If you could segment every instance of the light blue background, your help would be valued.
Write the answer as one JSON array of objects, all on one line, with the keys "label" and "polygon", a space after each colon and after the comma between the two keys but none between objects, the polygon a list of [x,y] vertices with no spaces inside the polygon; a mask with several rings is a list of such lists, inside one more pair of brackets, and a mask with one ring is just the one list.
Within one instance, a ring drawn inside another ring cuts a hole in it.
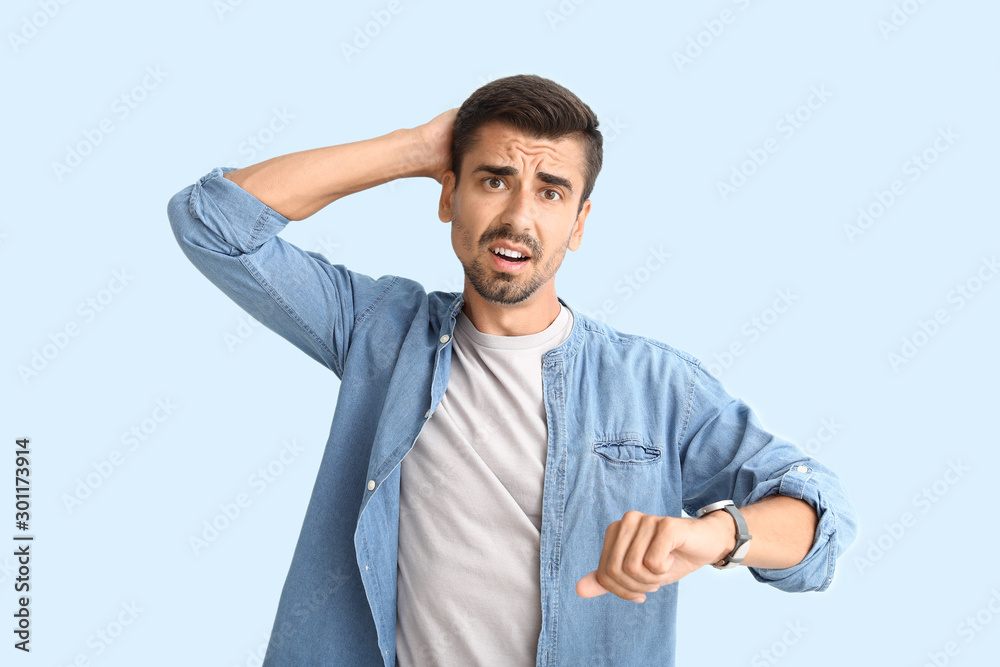
[{"label": "light blue background", "polygon": [[[51,19],[39,13],[46,0],[5,3],[4,217],[0,222],[0,269],[4,285],[3,476],[11,485],[14,438],[32,438],[32,654],[22,655],[5,629],[2,664],[69,665],[81,654],[94,665],[251,665],[266,639],[332,418],[339,383],[333,375],[265,328],[256,328],[237,346],[242,312],[193,268],[178,249],[166,219],[167,199],[217,165],[244,166],[279,154],[368,138],[423,123],[499,75],[538,73],[569,87],[596,110],[606,135],[606,153],[581,249],[568,255],[557,278],[558,295],[583,312],[604,315],[619,330],[655,337],[713,363],[735,341],[745,347],[720,374],[728,390],[753,406],[766,428],[804,445],[843,476],[861,518],[861,532],[826,593],[785,594],[753,581],[748,572],[698,571],[681,583],[678,665],[924,665],[935,652],[939,664],[986,665],[997,656],[1000,618],[982,611],[978,631],[963,622],[987,606],[1000,585],[996,567],[997,339],[1000,280],[986,281],[961,310],[949,294],[1000,252],[996,205],[1000,4],[978,1],[801,3],[790,0],[696,3],[548,2],[465,3],[398,0],[402,10],[349,60],[340,47],[389,3],[242,2],[222,12],[213,1],[50,3]],[[369,275],[402,274],[432,289],[460,290],[462,273],[436,209],[439,185],[425,179],[395,182],[349,197],[283,232],[284,238]],[[195,554],[188,540],[241,492],[253,501],[209,547]],[[780,148],[724,202],[716,186],[771,136]],[[852,244],[843,229],[898,178],[907,190]],[[940,308],[949,318],[909,362],[894,369],[888,358]],[[117,449],[124,462],[71,512],[64,499]],[[959,136],[914,183],[903,169],[947,127]],[[259,495],[249,479],[290,441],[304,449]],[[61,179],[53,167],[105,119],[114,129]],[[779,133],[775,123],[807,101],[814,86],[831,94],[792,135]],[[767,314],[780,289],[794,294],[794,304],[753,341],[743,325]],[[35,376],[18,371],[72,323],[80,328]],[[14,607],[12,556],[0,556],[0,610],[8,622]],[[95,639],[133,601],[142,611],[109,646]],[[4,544],[14,532],[12,489],[0,491]],[[136,93],[126,118],[115,101],[141,85],[148,67],[165,74]],[[651,246],[672,254],[664,268],[643,274]],[[146,425],[148,438],[131,452],[121,434]],[[279,133],[266,134],[275,109],[294,116]],[[690,64],[676,65],[691,39],[706,44]],[[905,5],[911,12],[891,34],[879,27]],[[178,406],[161,424],[152,420],[158,398]],[[132,278],[119,293],[102,292],[122,269]],[[91,320],[78,304],[113,296]],[[241,146],[251,134],[270,141],[255,154]],[[625,274],[645,281],[630,293],[621,287]],[[933,505],[915,498],[938,484]],[[954,461],[968,468],[960,477],[945,475]],[[726,9],[731,24],[711,24]]]}]

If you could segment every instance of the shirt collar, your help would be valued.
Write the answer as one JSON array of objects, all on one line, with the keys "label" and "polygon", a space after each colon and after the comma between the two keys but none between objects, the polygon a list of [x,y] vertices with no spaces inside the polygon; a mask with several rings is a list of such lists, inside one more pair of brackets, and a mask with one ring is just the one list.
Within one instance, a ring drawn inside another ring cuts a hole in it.
[{"label": "shirt collar", "polygon": [[[562,298],[557,296],[557,300],[571,312],[573,317],[573,324],[569,335],[566,340],[546,352],[543,356],[543,363],[549,362],[553,363],[558,359],[564,357],[568,359],[573,357],[579,350],[582,345],[585,328],[590,328],[590,320],[567,304]],[[458,292],[449,309],[448,329],[445,333],[450,336],[454,335],[454,330],[459,312],[464,303],[464,296]]]}]

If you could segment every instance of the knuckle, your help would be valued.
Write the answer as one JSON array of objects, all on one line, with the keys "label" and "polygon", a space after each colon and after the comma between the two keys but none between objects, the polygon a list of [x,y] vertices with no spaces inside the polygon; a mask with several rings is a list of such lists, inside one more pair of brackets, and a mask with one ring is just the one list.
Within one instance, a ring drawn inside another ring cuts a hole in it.
[{"label": "knuckle", "polygon": [[642,574],[642,563],[630,559],[623,564],[622,568],[622,572],[633,579]]},{"label": "knuckle", "polygon": [[649,571],[657,575],[662,575],[667,571],[662,560],[654,557],[646,556],[643,560],[643,566]]}]

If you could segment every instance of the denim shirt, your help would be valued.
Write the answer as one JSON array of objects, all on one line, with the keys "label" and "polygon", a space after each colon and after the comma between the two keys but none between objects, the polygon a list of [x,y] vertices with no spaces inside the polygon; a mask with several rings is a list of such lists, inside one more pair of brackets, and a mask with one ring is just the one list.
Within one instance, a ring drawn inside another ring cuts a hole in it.
[{"label": "denim shirt", "polygon": [[[233,169],[220,166],[171,197],[167,214],[177,240],[188,259],[210,280],[253,317],[331,370],[341,381],[331,431],[279,603],[264,666],[395,664],[396,591],[400,464],[441,399],[448,385],[453,331],[464,298],[456,292],[427,291],[416,281],[393,275],[371,278],[301,249],[276,236],[290,221],[221,175]],[[678,582],[661,588],[640,605],[609,594],[585,600],[574,593],[577,580],[597,567],[607,526],[631,510],[662,516],[692,515],[705,504],[731,498],[740,507],[776,493],[807,501],[820,515],[812,547],[802,562],[787,569],[748,568],[753,577],[785,591],[821,591],[830,586],[837,558],[856,537],[856,518],[839,477],[791,443],[766,431],[746,403],[727,394],[720,383],[690,354],[648,337],[624,334],[558,300],[572,310],[574,321],[569,338],[543,355],[542,380],[548,436],[540,541],[542,630],[538,639],[537,665],[674,665]]]}]

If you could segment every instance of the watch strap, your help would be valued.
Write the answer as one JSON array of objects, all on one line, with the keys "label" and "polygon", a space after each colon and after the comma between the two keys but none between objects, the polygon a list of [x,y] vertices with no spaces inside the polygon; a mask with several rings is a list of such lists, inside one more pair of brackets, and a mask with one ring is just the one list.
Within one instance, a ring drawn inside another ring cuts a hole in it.
[{"label": "watch strap", "polygon": [[709,513],[720,510],[725,511],[734,519],[736,526],[736,544],[733,550],[719,563],[712,564],[717,569],[731,569],[740,565],[749,549],[752,537],[749,533],[745,519],[732,500],[723,500],[705,506],[697,511],[697,517],[699,518]]}]

